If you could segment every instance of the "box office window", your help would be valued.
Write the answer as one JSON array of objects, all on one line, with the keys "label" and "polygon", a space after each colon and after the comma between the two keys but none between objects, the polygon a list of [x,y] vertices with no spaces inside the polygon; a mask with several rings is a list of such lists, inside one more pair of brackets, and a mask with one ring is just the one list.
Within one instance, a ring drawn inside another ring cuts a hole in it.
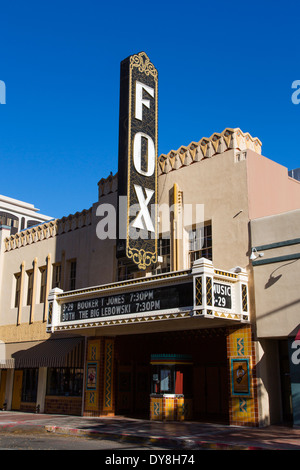
[{"label": "box office window", "polygon": [[37,367],[32,369],[24,369],[23,371],[22,386],[22,395],[21,400],[24,402],[36,402],[37,397],[38,375],[38,371]]},{"label": "box office window", "polygon": [[212,227],[210,223],[200,227],[195,227],[189,231],[189,251],[190,263],[192,264],[194,261],[203,257],[209,260],[212,260]]},{"label": "box office window", "polygon": [[180,364],[173,365],[164,364],[160,365],[156,365],[152,366],[152,371],[151,394],[183,394],[187,397],[190,397],[192,394],[192,369],[191,365],[186,365]]},{"label": "box office window", "polygon": [[66,367],[64,368],[48,368],[47,375],[47,395],[60,396],[82,396],[83,378],[83,368]]}]

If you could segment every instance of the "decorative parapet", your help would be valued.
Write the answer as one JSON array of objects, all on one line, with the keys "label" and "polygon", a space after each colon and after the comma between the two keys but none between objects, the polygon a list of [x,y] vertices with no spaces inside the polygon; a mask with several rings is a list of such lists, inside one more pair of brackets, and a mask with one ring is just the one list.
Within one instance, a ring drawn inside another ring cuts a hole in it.
[{"label": "decorative parapet", "polygon": [[182,146],[176,151],[172,150],[167,154],[160,155],[158,162],[158,175],[169,173],[169,172],[202,160],[213,157],[214,155],[219,154],[231,149],[245,150],[249,149],[261,154],[261,149],[262,143],[258,138],[254,138],[248,133],[244,133],[238,128],[227,128],[221,133],[215,133],[209,138],[203,138],[198,142],[192,142],[187,146]]},{"label": "decorative parapet", "polygon": [[112,175],[112,172],[109,177],[105,179],[106,178],[102,178],[98,183],[98,198],[100,199],[101,197],[106,195],[117,191],[118,187],[118,174]]},{"label": "decorative parapet", "polygon": [[[221,133],[214,133],[208,138],[203,137],[199,142],[192,142],[187,146],[182,146],[176,151],[172,150],[167,154],[161,154],[158,159],[158,176],[162,175],[208,158],[226,151],[232,149],[243,151],[250,149],[261,155],[261,149],[262,143],[258,138],[254,138],[248,133],[244,133],[238,128],[227,128]],[[118,188],[118,174],[112,175],[112,172],[108,178],[102,178],[98,183],[99,193],[99,199],[108,194],[116,192]]]},{"label": "decorative parapet", "polygon": [[56,219],[27,229],[17,233],[5,239],[5,251],[9,251],[47,239],[52,238],[56,236],[92,224],[92,208],[73,215],[70,215],[61,219]]}]

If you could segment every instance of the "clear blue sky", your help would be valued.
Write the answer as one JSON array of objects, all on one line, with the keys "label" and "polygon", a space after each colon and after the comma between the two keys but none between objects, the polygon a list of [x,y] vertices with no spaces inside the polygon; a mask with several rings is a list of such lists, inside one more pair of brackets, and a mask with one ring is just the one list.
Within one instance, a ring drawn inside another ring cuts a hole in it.
[{"label": "clear blue sky", "polygon": [[0,79],[6,83],[6,105],[0,105],[0,122],[1,194],[33,203],[43,213],[57,218],[90,207],[97,199],[97,184],[100,179],[116,172],[118,163],[119,85],[120,61],[132,54],[145,51],[159,71],[159,155],[222,131],[227,127],[237,127],[262,140],[262,154],[291,169],[300,167],[299,131],[300,127],[300,106],[292,103],[292,81],[300,79],[299,42],[300,1],[205,1],[199,0],[171,1],[167,0],[144,2],[139,1],[61,0],[13,0],[0,3]]}]

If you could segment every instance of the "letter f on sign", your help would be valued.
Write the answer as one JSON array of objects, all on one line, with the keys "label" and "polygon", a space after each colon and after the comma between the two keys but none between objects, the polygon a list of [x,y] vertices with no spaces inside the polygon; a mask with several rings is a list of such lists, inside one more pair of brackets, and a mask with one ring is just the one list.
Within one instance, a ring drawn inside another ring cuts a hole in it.
[{"label": "letter f on sign", "polygon": [[[145,199],[142,187],[138,185],[134,185],[135,190],[138,200],[141,209],[133,223],[132,226],[139,229],[146,229],[147,231],[154,232],[154,228],[150,214],[147,207],[154,193],[154,191],[150,189],[145,188],[146,194],[146,199]],[[145,223],[145,227],[142,221],[142,216]]]},{"label": "letter f on sign", "polygon": [[142,121],[142,115],[143,105],[149,109],[150,109],[150,100],[146,99],[143,98],[143,89],[152,97],[154,97],[154,89],[138,81],[136,81],[136,87],[135,108],[135,118],[141,121]]},{"label": "letter f on sign", "polygon": [[6,104],[6,89],[5,84],[4,82],[0,80],[0,104]]}]

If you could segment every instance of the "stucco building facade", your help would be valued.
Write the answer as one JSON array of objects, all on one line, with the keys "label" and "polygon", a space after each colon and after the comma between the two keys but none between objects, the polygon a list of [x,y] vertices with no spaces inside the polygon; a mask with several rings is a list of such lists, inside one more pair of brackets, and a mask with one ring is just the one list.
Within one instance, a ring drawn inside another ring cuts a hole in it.
[{"label": "stucco building facade", "polygon": [[[270,271],[275,265],[258,263],[273,257],[272,250],[280,250],[276,257],[297,252],[297,245],[273,246],[279,242],[296,239],[300,205],[300,183],[288,176],[287,169],[261,155],[261,141],[238,129],[228,129],[158,157],[159,255],[158,264],[141,271],[126,259],[116,258],[116,239],[103,237],[101,207],[108,205],[117,209],[118,197],[118,174],[99,180],[97,201],[88,210],[57,220],[52,220],[12,235],[4,225],[1,229],[1,263],[0,338],[2,342],[0,404],[8,409],[63,413],[94,416],[123,415],[149,418],[155,420],[199,419],[249,426],[262,426],[285,419],[287,395],[280,370],[282,339],[287,340],[298,325],[297,320],[298,297],[295,276],[297,262],[286,267],[284,259],[278,261],[285,271],[277,282],[289,298],[285,304],[279,290],[263,287],[275,277]],[[253,247],[258,248],[271,245],[257,262],[250,259]],[[270,367],[276,357],[276,375]]]}]

